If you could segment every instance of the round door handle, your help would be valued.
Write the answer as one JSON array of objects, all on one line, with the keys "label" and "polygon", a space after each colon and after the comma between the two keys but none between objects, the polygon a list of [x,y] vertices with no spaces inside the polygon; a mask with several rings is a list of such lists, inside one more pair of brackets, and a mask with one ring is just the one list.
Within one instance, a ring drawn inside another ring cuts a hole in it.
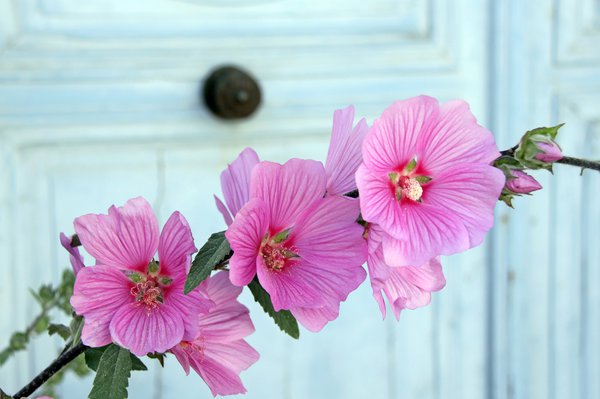
[{"label": "round door handle", "polygon": [[202,92],[204,102],[210,111],[215,115],[223,119],[238,119],[245,118],[253,114],[261,103],[261,91],[257,82],[249,73],[234,66],[222,66],[212,71],[205,80]]}]

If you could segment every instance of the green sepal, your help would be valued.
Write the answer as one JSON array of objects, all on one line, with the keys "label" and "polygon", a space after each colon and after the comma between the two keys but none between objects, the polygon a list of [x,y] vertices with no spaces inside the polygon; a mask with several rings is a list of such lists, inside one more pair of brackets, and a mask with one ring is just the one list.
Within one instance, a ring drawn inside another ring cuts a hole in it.
[{"label": "green sepal", "polygon": [[161,353],[155,352],[153,353],[148,353],[147,356],[148,357],[152,359],[157,359],[161,366],[162,367],[164,368],[164,361],[166,357],[166,355],[165,353]]},{"label": "green sepal", "polygon": [[417,176],[413,178],[421,184],[425,184],[429,183],[432,179],[431,177],[427,176]]},{"label": "green sepal", "polygon": [[417,160],[418,159],[414,158],[405,166],[404,171],[407,174],[411,173],[416,167],[417,165]]},{"label": "green sepal", "polygon": [[550,127],[540,127],[526,132],[523,136],[514,154],[514,158],[523,166],[532,169],[546,169],[552,173],[552,163],[542,161],[536,158],[537,155],[544,152],[538,148],[537,143],[544,142],[554,142],[558,134],[559,129],[565,124],[563,123],[558,125]]},{"label": "green sepal", "polygon": [[158,272],[160,267],[159,266],[159,262],[153,259],[148,265],[147,268],[147,272],[151,275],[156,275]]},{"label": "green sepal", "polygon": [[126,277],[131,281],[136,284],[140,283],[146,280],[146,277],[142,274],[138,272],[129,270],[125,272]]},{"label": "green sepal", "polygon": [[280,243],[286,240],[288,237],[290,233],[290,229],[287,229],[280,232],[271,238],[274,243]]}]

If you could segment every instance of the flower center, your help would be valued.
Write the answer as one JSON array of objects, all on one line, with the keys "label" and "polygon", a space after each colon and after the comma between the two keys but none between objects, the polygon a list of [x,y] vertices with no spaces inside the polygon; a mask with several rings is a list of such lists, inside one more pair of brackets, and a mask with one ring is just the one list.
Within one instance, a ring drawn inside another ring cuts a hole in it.
[{"label": "flower center", "polygon": [[281,271],[293,261],[293,260],[299,256],[294,252],[295,250],[287,240],[289,234],[289,230],[286,230],[272,236],[266,235],[261,245],[260,252],[261,255],[264,260],[266,266],[270,269],[276,271]]},{"label": "flower center", "polygon": [[137,306],[145,306],[147,311],[149,312],[155,309],[164,302],[164,288],[171,284],[173,280],[169,276],[159,275],[159,262],[152,260],[147,267],[146,273],[142,273],[135,271],[127,271],[126,275],[134,285],[130,288],[130,293],[135,299]]},{"label": "flower center", "polygon": [[416,173],[417,169],[417,161],[415,157],[399,172],[395,171],[388,174],[394,196],[398,202],[407,199],[416,202],[422,202],[422,198],[424,190],[422,186],[431,181],[430,177]]},{"label": "flower center", "polygon": [[142,305],[146,306],[147,310],[152,310],[156,308],[164,302],[163,290],[154,279],[150,279],[138,283],[130,289],[130,293],[136,300],[138,305]]}]

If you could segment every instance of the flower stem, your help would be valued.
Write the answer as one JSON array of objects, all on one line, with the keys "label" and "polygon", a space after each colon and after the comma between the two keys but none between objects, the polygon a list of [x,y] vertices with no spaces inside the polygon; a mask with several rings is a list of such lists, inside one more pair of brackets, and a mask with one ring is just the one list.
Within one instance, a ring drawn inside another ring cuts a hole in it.
[{"label": "flower stem", "polygon": [[[600,171],[600,161],[592,161],[584,159],[577,158],[565,156],[563,158],[554,162],[557,163],[579,167],[583,169],[589,169],[593,170]],[[518,146],[515,146],[500,152],[501,156],[513,156]]]},{"label": "flower stem", "polygon": [[42,385],[55,374],[85,351],[88,347],[81,342],[79,342],[76,346],[68,350],[65,349],[49,366],[40,373],[30,382],[13,396],[14,399],[18,399],[29,396],[37,390]]}]

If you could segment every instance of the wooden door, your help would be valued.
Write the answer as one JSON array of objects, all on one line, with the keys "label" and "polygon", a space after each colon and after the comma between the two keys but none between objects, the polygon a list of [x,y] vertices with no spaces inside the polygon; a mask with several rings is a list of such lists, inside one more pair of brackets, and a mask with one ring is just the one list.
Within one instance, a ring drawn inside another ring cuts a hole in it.
[{"label": "wooden door", "polygon": [[[541,1],[541,9],[515,0],[500,2],[469,0],[145,0],[0,0],[0,253],[4,254],[0,274],[0,346],[7,342],[12,329],[24,327],[36,309],[26,289],[57,278],[69,259],[58,243],[59,231],[72,232],[72,218],[88,212],[104,212],[108,206],[142,194],[153,204],[162,223],[177,208],[189,219],[198,245],[223,226],[211,195],[219,192],[219,171],[246,146],[254,146],[263,159],[282,161],[292,157],[325,158],[333,110],[351,104],[371,122],[391,101],[423,93],[444,99],[465,98],[481,122],[496,131],[500,146],[511,147],[525,128],[568,120],[561,142],[570,153],[591,156],[600,152],[598,86],[598,9],[592,0],[581,0],[585,11],[574,11],[567,0]],[[444,260],[448,284],[428,308],[404,312],[400,322],[382,319],[366,283],[342,305],[340,318],[315,335],[303,330],[299,342],[281,334],[245,292],[242,300],[250,307],[257,331],[248,341],[261,353],[261,360],[242,376],[250,398],[529,398],[598,397],[600,299],[591,281],[599,281],[598,209],[590,199],[600,196],[597,176],[578,177],[575,171],[560,168],[554,178],[541,177],[548,190],[517,202],[517,212],[498,207],[499,223],[484,246]],[[202,80],[212,68],[227,63],[240,65],[256,76],[263,91],[263,105],[252,118],[226,123],[211,116],[197,99]],[[210,393],[198,376],[186,376],[171,356],[164,370],[152,363],[151,371],[132,375],[130,397],[176,398],[209,397]],[[0,386],[12,393],[45,366],[61,347],[56,340],[40,336],[27,354],[20,354],[0,370]],[[63,398],[84,397],[92,381],[69,377],[61,387]],[[559,201],[567,192],[573,202]]]}]

